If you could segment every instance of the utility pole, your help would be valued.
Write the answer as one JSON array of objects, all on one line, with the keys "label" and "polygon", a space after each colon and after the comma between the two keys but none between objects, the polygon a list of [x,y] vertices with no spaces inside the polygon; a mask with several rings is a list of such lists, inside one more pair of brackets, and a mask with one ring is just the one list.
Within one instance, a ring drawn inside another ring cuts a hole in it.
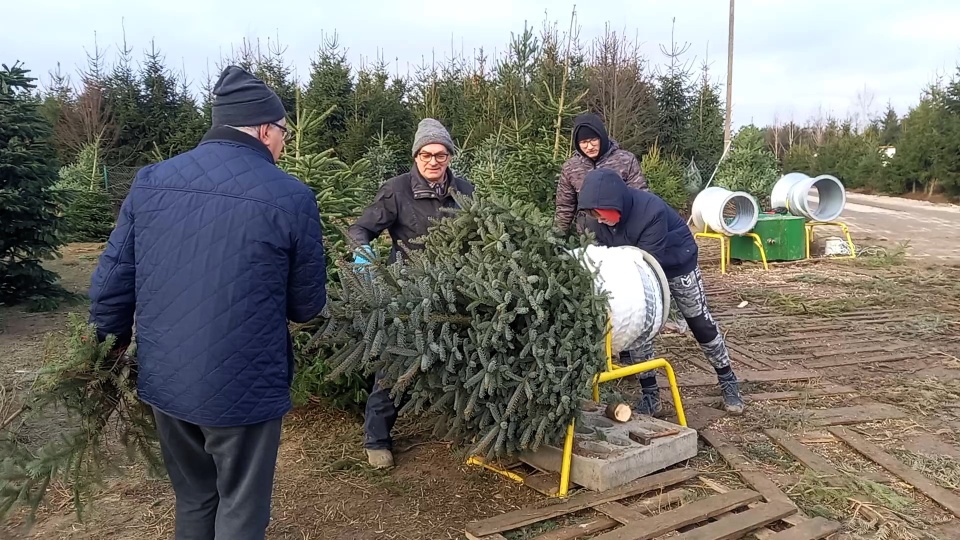
[{"label": "utility pole", "polygon": [[724,131],[724,149],[727,149],[731,140],[731,120],[732,98],[733,55],[734,39],[734,0],[730,0],[728,43],[727,77],[726,84],[726,104]]}]

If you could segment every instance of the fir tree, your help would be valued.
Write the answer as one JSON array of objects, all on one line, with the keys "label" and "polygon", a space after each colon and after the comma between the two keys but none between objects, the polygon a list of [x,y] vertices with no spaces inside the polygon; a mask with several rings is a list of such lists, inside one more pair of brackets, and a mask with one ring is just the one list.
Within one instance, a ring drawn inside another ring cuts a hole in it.
[{"label": "fir tree", "polygon": [[10,67],[4,64],[0,73],[0,304],[13,304],[30,300],[37,307],[50,307],[49,302],[63,297],[66,293],[57,283],[59,276],[42,267],[42,261],[55,258],[62,241],[58,232],[62,219],[58,213],[64,200],[51,188],[58,180],[56,155],[51,142],[52,127],[39,111],[40,101],[32,95],[35,80],[19,62]]},{"label": "fir tree", "polygon": [[885,146],[890,145],[894,145],[899,138],[900,132],[900,119],[891,103],[888,102],[887,108],[883,117],[880,121],[880,144]]},{"label": "fir tree", "polygon": [[[119,442],[129,458],[138,458],[147,463],[149,472],[160,475],[162,469],[153,413],[149,406],[138,399],[136,390],[137,370],[134,348],[115,348],[115,337],[110,335],[102,344],[97,342],[96,329],[72,313],[66,335],[49,335],[44,354],[44,364],[26,400],[17,431],[0,431],[0,519],[19,504],[30,507],[31,519],[46,495],[50,483],[64,481],[72,495],[75,509],[80,517],[92,487],[101,485],[107,472],[117,472],[125,460],[112,443]],[[51,433],[48,440],[37,441],[35,437],[22,436],[34,422],[49,425],[65,415],[74,425]]]},{"label": "fir tree", "polygon": [[346,266],[339,272],[339,283],[330,288],[329,317],[321,319],[305,347],[305,353],[318,345],[325,351],[316,358],[334,368],[329,376],[382,371],[402,414],[426,415],[435,420],[435,434],[473,444],[471,451],[493,457],[536,449],[542,444],[557,444],[570,421],[578,417],[581,399],[588,397],[591,380],[604,364],[603,341],[608,311],[606,297],[595,293],[594,276],[570,250],[587,246],[587,237],[566,238],[551,230],[551,219],[530,205],[481,196],[476,199],[456,195],[462,209],[436,222],[424,240],[424,251],[407,254],[406,262],[387,265],[378,259],[371,273]]},{"label": "fir tree", "polygon": [[680,58],[689,48],[689,43],[679,47],[673,40],[669,50],[661,46],[662,53],[668,57],[670,62],[666,72],[659,76],[656,95],[659,109],[659,132],[657,141],[663,152],[680,156],[688,156],[691,148],[690,131],[690,121],[692,105],[692,91],[688,66],[680,63]]},{"label": "fir tree", "polygon": [[762,131],[754,125],[747,125],[740,129],[733,139],[729,156],[721,164],[715,178],[714,184],[732,191],[744,191],[752,195],[759,201],[768,200],[774,184],[778,178],[778,163],[776,157],[768,148]]},{"label": "fir tree", "polygon": [[324,38],[316,60],[311,61],[311,69],[310,78],[303,96],[303,105],[308,109],[324,115],[323,121],[306,134],[306,140],[322,149],[334,149],[338,147],[347,130],[347,121],[350,102],[353,91],[353,82],[351,78],[351,69],[346,57],[346,52],[340,48],[336,34],[329,38]]},{"label": "fir tree", "polygon": [[719,161],[723,150],[723,137],[724,111],[718,84],[710,80],[708,66],[704,63],[701,81],[692,104],[689,127],[690,131],[690,148],[697,167],[709,177]]}]

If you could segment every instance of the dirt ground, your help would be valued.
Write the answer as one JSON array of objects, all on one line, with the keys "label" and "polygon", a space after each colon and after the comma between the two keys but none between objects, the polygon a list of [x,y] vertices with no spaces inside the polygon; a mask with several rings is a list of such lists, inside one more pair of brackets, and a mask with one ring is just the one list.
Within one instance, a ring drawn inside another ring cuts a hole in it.
[{"label": "dirt ground", "polygon": [[896,248],[902,245],[909,256],[953,263],[960,261],[960,206],[899,198],[853,193],[847,193],[848,202],[840,219],[848,224],[857,241],[880,245],[890,248]]},{"label": "dirt ground", "polygon": [[[701,255],[711,306],[729,341],[735,368],[742,379],[750,407],[742,418],[727,417],[715,407],[716,386],[696,384],[711,377],[691,336],[664,335],[657,350],[671,361],[679,374],[691,426],[715,430],[736,446],[756,468],[773,480],[807,516],[821,515],[844,523],[841,538],[960,538],[960,522],[946,510],[843,444],[817,423],[840,407],[861,406],[876,414],[847,425],[939,485],[958,494],[960,478],[960,268],[935,257],[907,257],[893,245],[856,260],[821,260],[775,265],[765,272],[753,263],[735,264],[725,276],[718,273],[716,248],[705,243]],[[275,489],[270,539],[463,538],[464,524],[544,500],[540,494],[491,473],[464,465],[463,450],[429,439],[414,423],[402,421],[398,427],[398,467],[389,473],[371,471],[362,459],[360,419],[317,404],[292,412],[285,423]],[[0,530],[0,538],[71,539],[137,539],[172,538],[173,496],[165,481],[148,478],[135,467],[100,490],[82,524],[77,521],[63,486],[54,486],[34,528],[24,532],[18,514]],[[16,408],[16,394],[28,384],[30,371],[37,367],[43,334],[63,328],[67,313],[83,306],[45,314],[29,314],[9,308],[0,310],[0,379],[7,393],[0,401],[0,420]],[[845,473],[860,477],[866,470],[886,479],[884,483],[852,483],[842,489],[827,485],[774,443],[764,429],[783,429]],[[99,249],[97,245],[72,245],[50,267],[61,274],[68,289],[84,292]],[[714,449],[702,442],[700,456],[681,465],[697,468],[707,480],[733,488],[741,487],[739,478]],[[849,393],[789,400],[749,399],[762,393],[834,388],[840,385],[851,388]],[[857,245],[874,245],[884,233],[862,233],[874,218],[854,205],[849,217]],[[532,531],[506,535],[512,540],[531,538]],[[628,396],[636,391],[632,384],[624,383],[618,389]],[[877,218],[893,230],[897,219]],[[793,380],[776,380],[782,373],[793,373]],[[850,202],[876,209],[857,197]],[[703,480],[693,480],[692,485],[704,489]],[[960,247],[956,234],[951,245]]]}]

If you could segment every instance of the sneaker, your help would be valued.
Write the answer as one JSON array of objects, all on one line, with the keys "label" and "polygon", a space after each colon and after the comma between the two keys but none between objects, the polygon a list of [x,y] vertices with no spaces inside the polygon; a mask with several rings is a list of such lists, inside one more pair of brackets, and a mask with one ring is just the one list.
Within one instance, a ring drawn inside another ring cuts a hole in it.
[{"label": "sneaker", "polygon": [[394,467],[394,459],[391,450],[385,449],[366,449],[367,456],[369,464],[376,469],[386,469]]},{"label": "sneaker", "polygon": [[732,373],[725,377],[720,377],[718,380],[724,404],[723,408],[727,412],[736,416],[743,414],[745,408],[745,404],[742,399],[739,389],[738,382],[735,375]]},{"label": "sneaker", "polygon": [[643,389],[639,400],[634,410],[638,414],[650,416],[657,416],[662,414],[663,410],[659,394],[659,389]]}]

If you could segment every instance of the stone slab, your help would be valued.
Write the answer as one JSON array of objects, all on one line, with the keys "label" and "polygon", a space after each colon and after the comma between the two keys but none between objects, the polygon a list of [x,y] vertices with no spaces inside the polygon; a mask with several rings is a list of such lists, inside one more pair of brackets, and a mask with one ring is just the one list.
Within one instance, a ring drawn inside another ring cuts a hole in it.
[{"label": "stone slab", "polygon": [[[574,450],[571,469],[571,482],[594,491],[604,491],[627,483],[693,457],[697,455],[697,432],[693,429],[650,417],[634,414],[630,421],[623,423],[616,422],[605,417],[601,407],[586,407],[583,412],[583,419],[577,427],[574,439]],[[562,447],[543,445],[537,452],[527,452],[520,455],[520,460],[538,469],[560,473],[562,461]],[[650,435],[673,432],[668,435],[656,437]],[[629,436],[632,430],[634,437]]]}]

